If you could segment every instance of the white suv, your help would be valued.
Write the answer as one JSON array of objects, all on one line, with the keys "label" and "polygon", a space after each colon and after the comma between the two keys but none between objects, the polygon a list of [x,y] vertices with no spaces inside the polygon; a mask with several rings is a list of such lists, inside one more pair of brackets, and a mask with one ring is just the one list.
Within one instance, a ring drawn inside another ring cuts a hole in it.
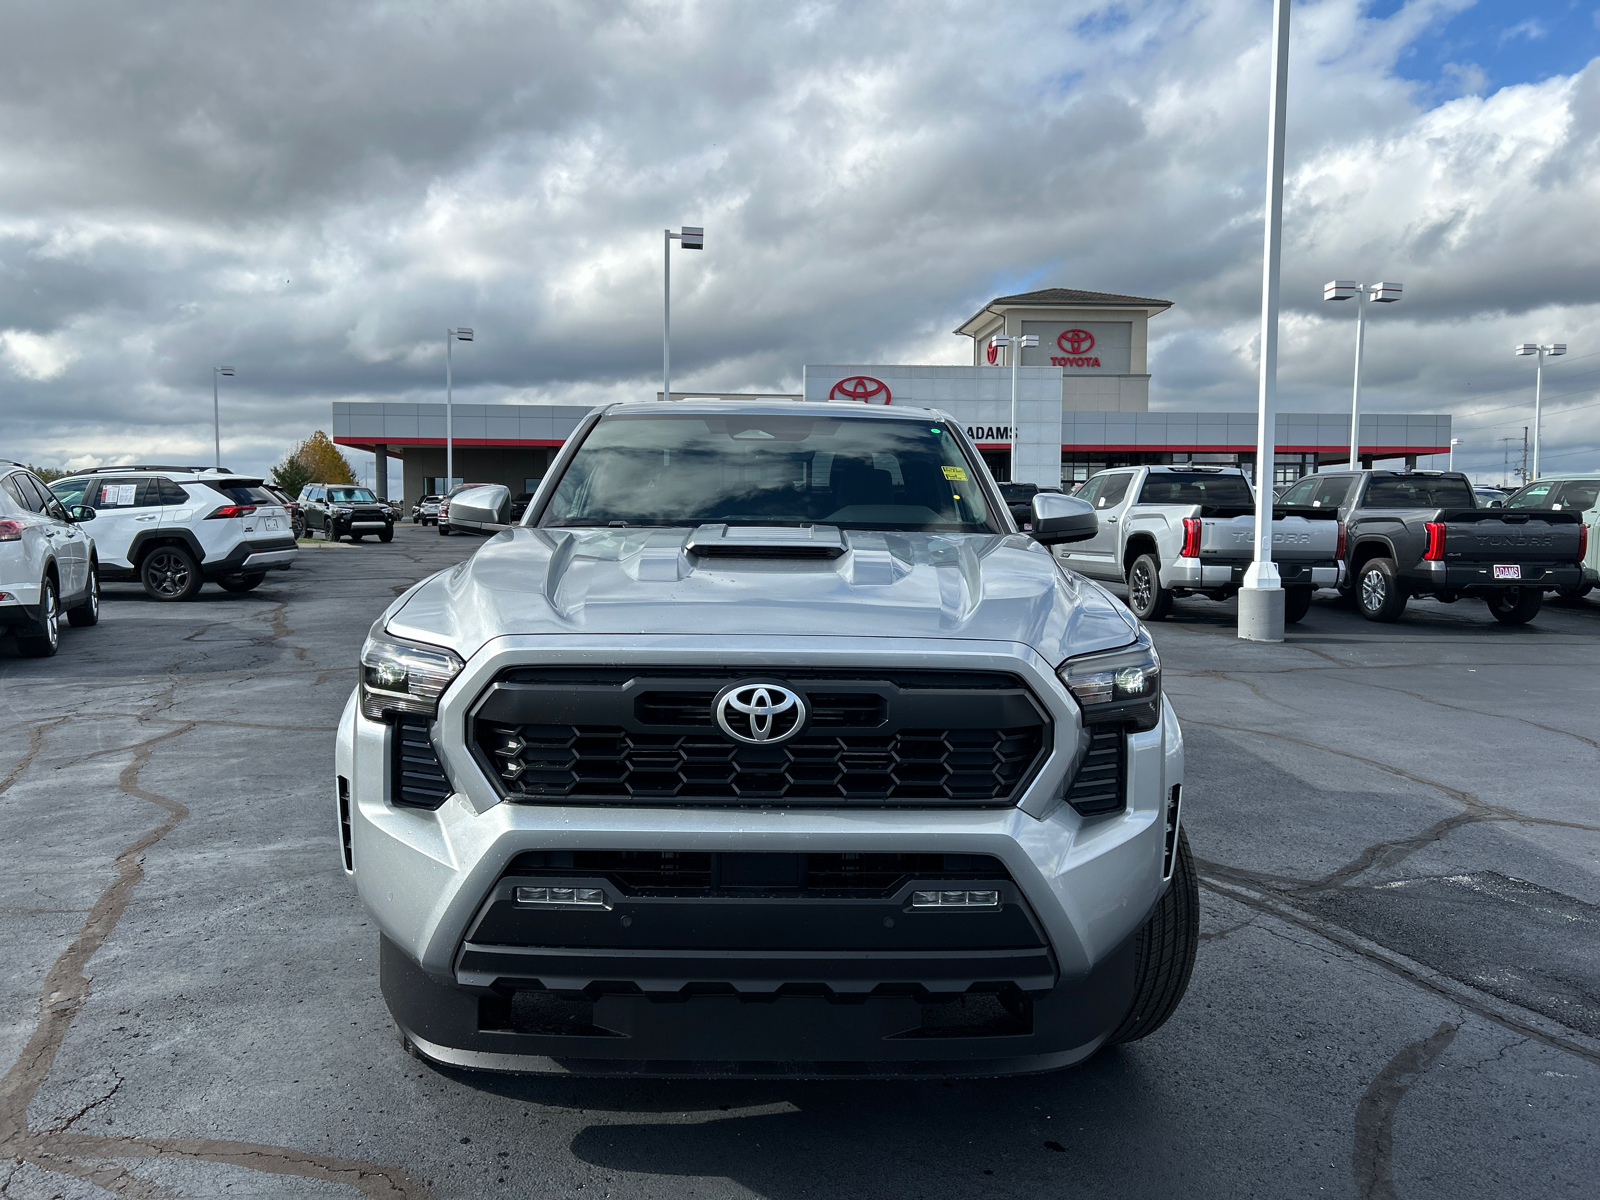
[{"label": "white suv", "polygon": [[28,658],[55,655],[59,645],[59,621],[63,611],[73,626],[95,625],[100,614],[95,542],[77,525],[77,517],[66,509],[34,474],[18,463],[0,459],[0,634],[8,630],[15,635],[20,653]]},{"label": "white suv", "polygon": [[246,592],[261,584],[268,569],[288,569],[297,551],[290,514],[262,485],[263,480],[208,468],[125,466],[97,469],[55,481],[50,488],[67,507],[82,505],[95,511],[95,535],[103,579],[138,581],[152,598],[165,601],[193,599],[205,581],[214,581],[228,591]]}]

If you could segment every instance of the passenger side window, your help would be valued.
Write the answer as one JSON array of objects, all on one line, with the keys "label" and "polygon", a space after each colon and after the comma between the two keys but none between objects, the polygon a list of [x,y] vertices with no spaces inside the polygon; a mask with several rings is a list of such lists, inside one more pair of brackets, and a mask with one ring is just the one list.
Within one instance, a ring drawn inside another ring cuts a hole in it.
[{"label": "passenger side window", "polygon": [[1573,480],[1562,485],[1555,506],[1563,511],[1578,512],[1585,512],[1596,507],[1597,501],[1600,497],[1600,480]]},{"label": "passenger side window", "polygon": [[25,492],[32,491],[35,495],[37,507],[33,511],[44,513],[58,520],[64,521],[69,520],[68,514],[55,497],[43,483],[34,476],[20,473],[17,477]]},{"label": "passenger side window", "polygon": [[1094,501],[1097,510],[1113,507],[1121,503],[1127,494],[1133,475],[1124,473],[1107,477]]},{"label": "passenger side window", "polygon": [[88,503],[97,509],[122,509],[148,506],[153,501],[147,497],[150,480],[142,478],[113,477],[97,481],[90,493],[91,498]]},{"label": "passenger side window", "polygon": [[1076,497],[1094,505],[1099,491],[1105,480],[1105,475],[1098,475],[1090,479],[1080,486],[1078,490],[1074,493]]},{"label": "passenger side window", "polygon": [[18,471],[6,477],[0,484],[7,492],[24,510],[37,513],[43,511],[43,504],[40,498],[34,494],[27,477]]}]

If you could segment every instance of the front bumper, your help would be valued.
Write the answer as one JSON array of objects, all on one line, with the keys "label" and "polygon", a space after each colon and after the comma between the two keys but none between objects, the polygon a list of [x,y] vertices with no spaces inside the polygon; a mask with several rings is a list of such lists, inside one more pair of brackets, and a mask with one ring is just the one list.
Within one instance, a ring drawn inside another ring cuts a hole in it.
[{"label": "front bumper", "polygon": [[[910,639],[796,638],[745,652],[722,639],[581,638],[501,638],[473,659],[445,696],[435,728],[435,747],[455,790],[436,812],[390,805],[391,727],[360,717],[353,696],[340,723],[336,759],[349,865],[362,899],[383,933],[383,993],[404,1033],[424,1055],[454,1065],[502,1070],[698,1074],[1013,1073],[1066,1066],[1094,1052],[1126,1011],[1133,988],[1132,938],[1163,890],[1164,818],[1184,765],[1181,735],[1169,704],[1157,729],[1128,736],[1127,807],[1119,813],[1085,819],[1059,800],[1079,758],[1078,713],[1049,666],[1026,647],[1005,643],[921,643]],[[709,661],[771,673],[773,662],[805,667],[921,666],[1009,671],[1025,677],[1056,725],[1056,745],[1015,809],[786,809],[534,805],[501,801],[470,754],[463,735],[469,707],[503,667],[531,661],[682,665]],[[870,969],[831,945],[816,964],[792,949],[722,949],[640,965],[649,950],[620,944],[575,952],[479,945],[472,932],[519,853],[570,850],[802,854],[891,852],[993,856],[1036,923],[1042,950],[1009,952],[1013,961],[885,965],[891,954],[869,954]],[[995,979],[1017,982],[1011,1000],[1027,1014],[980,1035],[927,1033],[927,1005]],[[498,1014],[518,984],[586,998],[602,1035],[509,1031]],[[617,995],[595,985],[622,975],[638,994]],[[695,994],[710,975],[721,995]],[[883,980],[917,981],[897,992]]]},{"label": "front bumper", "polygon": [[1580,563],[1521,563],[1521,580],[1496,580],[1491,563],[1462,564],[1422,561],[1417,564],[1414,576],[1406,581],[1410,590],[1418,592],[1446,591],[1473,594],[1496,592],[1509,588],[1531,587],[1544,591],[1581,586],[1584,581],[1584,569]]},{"label": "front bumper", "polygon": [[[1198,590],[1236,589],[1242,586],[1248,562],[1218,561],[1179,557],[1163,565],[1160,574],[1163,586],[1169,588],[1190,588]],[[1310,562],[1276,562],[1283,586],[1337,587],[1342,575],[1342,564],[1332,559]]]}]

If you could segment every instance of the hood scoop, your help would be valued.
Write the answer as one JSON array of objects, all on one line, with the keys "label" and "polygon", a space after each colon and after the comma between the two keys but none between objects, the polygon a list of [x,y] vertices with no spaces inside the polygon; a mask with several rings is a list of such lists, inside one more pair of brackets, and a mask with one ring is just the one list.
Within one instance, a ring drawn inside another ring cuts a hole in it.
[{"label": "hood scoop", "polygon": [[746,558],[804,560],[832,560],[844,555],[846,547],[839,530],[836,526],[816,525],[793,527],[733,526],[724,524],[707,524],[698,526],[683,546],[688,553],[704,558]]}]

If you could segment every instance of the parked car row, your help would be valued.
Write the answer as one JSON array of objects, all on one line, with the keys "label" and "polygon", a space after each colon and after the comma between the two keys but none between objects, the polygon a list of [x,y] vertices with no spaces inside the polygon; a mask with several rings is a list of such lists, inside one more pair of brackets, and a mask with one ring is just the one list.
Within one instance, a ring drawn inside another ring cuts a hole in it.
[{"label": "parked car row", "polygon": [[297,553],[290,512],[262,480],[212,468],[132,465],[92,469],[59,479],[47,485],[20,463],[0,459],[0,628],[13,633],[24,656],[49,656],[59,648],[61,615],[74,627],[97,624],[102,581],[137,581],[151,598],[160,601],[192,600],[208,581],[236,593],[257,587],[271,570],[288,568]]},{"label": "parked car row", "polygon": [[[1429,597],[1445,603],[1478,598],[1501,624],[1523,624],[1538,614],[1547,593],[1581,597],[1600,580],[1600,561],[1588,531],[1599,515],[1600,475],[1548,478],[1486,504],[1479,490],[1458,472],[1347,470],[1313,474],[1281,489],[1274,499],[1271,551],[1286,590],[1286,622],[1304,618],[1316,588],[1334,587],[1371,621],[1397,621],[1411,598]],[[1097,473],[1074,493],[1094,506],[1100,524],[1094,537],[1057,553],[1065,565],[1092,578],[1126,582],[1131,610],[1143,620],[1162,620],[1176,597],[1199,594],[1221,601],[1237,593],[1254,554],[1254,492],[1239,468],[1187,466],[1117,468]]]}]

